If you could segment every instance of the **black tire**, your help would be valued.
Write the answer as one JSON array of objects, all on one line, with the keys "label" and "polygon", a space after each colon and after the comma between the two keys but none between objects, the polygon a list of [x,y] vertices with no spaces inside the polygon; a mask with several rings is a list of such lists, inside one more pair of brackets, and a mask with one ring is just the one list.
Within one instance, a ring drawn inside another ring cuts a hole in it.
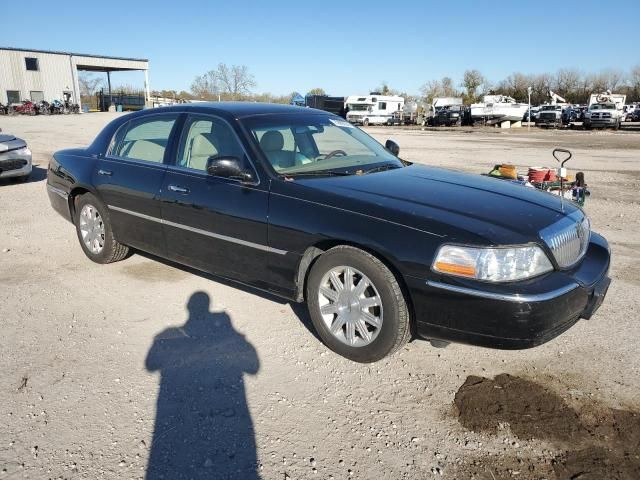
[{"label": "black tire", "polygon": [[[341,246],[330,249],[320,256],[313,266],[307,280],[306,291],[307,307],[315,329],[327,347],[339,354],[351,360],[362,363],[368,363],[380,360],[398,350],[408,342],[411,336],[411,323],[409,309],[401,288],[395,276],[384,263],[374,256],[360,249],[349,246]],[[368,277],[375,286],[382,301],[383,309],[383,320],[378,334],[369,344],[361,346],[350,346],[334,336],[327,326],[320,312],[320,306],[318,295],[321,281],[325,274],[335,267],[348,266],[361,272]]]},{"label": "black tire", "polygon": [[363,122],[363,126],[365,127],[369,126],[369,121],[368,119],[364,119]]},{"label": "black tire", "polygon": [[[99,199],[89,192],[75,198],[75,216],[74,221],[79,242],[86,256],[91,260],[100,264],[106,264],[116,262],[122,260],[128,256],[130,248],[120,243],[114,238],[110,221],[109,211]],[[104,236],[103,247],[99,253],[95,253],[88,249],[83,240],[80,228],[80,214],[84,206],[91,205],[97,210],[101,218],[104,229]]]}]

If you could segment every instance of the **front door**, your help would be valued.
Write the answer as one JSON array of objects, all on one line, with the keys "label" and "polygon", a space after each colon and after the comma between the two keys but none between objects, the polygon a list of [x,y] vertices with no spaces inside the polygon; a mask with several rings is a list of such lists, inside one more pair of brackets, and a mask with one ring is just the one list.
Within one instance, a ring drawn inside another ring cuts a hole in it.
[{"label": "front door", "polygon": [[93,182],[101,199],[108,207],[115,237],[122,243],[153,253],[163,255],[165,251],[164,235],[161,223],[161,214],[159,194],[167,168],[165,161],[172,131],[176,126],[179,114],[168,114],[148,115],[124,124],[117,132],[107,155],[96,160],[93,176]]},{"label": "front door", "polygon": [[[277,255],[268,247],[267,232],[268,190],[266,185],[261,184],[235,132],[225,120],[211,115],[189,114],[185,120],[173,165],[169,166],[161,190],[163,224],[167,246],[167,255],[175,261],[263,288],[268,288],[267,266],[271,255]],[[232,179],[215,177],[206,173],[207,159],[216,156],[229,156],[237,158],[249,169],[254,172],[256,181],[248,185]]]}]

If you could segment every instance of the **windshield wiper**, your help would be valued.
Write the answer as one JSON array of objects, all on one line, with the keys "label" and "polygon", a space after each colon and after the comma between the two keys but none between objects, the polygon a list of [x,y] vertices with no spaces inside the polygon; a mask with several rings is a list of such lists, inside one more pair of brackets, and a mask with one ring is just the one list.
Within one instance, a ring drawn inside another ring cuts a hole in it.
[{"label": "windshield wiper", "polygon": [[349,176],[354,174],[347,171],[323,170],[314,170],[310,171],[303,171],[299,172],[283,173],[279,175],[286,177],[309,176]]},{"label": "windshield wiper", "polygon": [[403,167],[397,165],[391,164],[386,164],[375,167],[374,167],[365,171],[364,174],[368,174],[377,172],[382,171],[400,168],[402,168]]}]

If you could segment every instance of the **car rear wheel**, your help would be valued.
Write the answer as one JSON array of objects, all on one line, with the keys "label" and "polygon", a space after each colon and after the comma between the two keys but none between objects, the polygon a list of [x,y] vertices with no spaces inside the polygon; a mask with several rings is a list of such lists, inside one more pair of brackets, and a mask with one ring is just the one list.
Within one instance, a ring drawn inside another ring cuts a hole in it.
[{"label": "car rear wheel", "polygon": [[96,263],[105,264],[115,262],[123,259],[129,254],[129,248],[115,240],[112,231],[108,209],[93,195],[88,193],[76,198],[75,211],[75,222],[77,234],[82,248],[87,257]]},{"label": "car rear wheel", "polygon": [[410,339],[410,319],[408,307],[398,281],[386,265],[373,255],[359,249],[348,246],[340,246],[327,251],[314,264],[308,278],[306,293],[308,309],[315,328],[325,344],[333,351],[349,359],[362,363],[375,362],[396,351]]}]

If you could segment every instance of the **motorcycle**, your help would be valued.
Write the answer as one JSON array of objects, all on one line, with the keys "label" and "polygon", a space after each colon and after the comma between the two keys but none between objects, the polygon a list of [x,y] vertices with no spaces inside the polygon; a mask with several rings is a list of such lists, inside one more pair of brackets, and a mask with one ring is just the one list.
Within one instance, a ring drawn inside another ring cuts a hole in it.
[{"label": "motorcycle", "polygon": [[35,116],[37,112],[35,104],[29,100],[24,100],[21,105],[14,106],[14,112],[19,114]]},{"label": "motorcycle", "polygon": [[37,113],[41,115],[50,115],[51,113],[51,107],[49,103],[43,100],[44,101],[39,102],[36,107],[37,109]]},{"label": "motorcycle", "polygon": [[61,114],[65,113],[64,110],[65,108],[63,103],[59,100],[56,99],[51,102],[50,110],[52,114]]},{"label": "motorcycle", "polygon": [[8,106],[4,105],[5,104],[0,103],[0,115],[4,115],[8,114]]}]

